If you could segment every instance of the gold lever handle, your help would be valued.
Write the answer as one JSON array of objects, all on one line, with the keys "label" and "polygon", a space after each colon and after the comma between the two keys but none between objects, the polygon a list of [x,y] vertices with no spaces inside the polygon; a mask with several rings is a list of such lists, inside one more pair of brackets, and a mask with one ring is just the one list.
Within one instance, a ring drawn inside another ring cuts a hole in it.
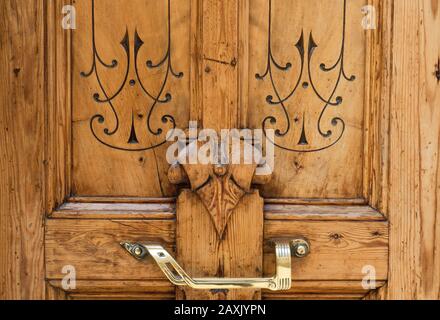
[{"label": "gold lever handle", "polygon": [[191,278],[169,253],[161,245],[155,244],[144,244],[124,242],[120,244],[136,259],[141,260],[150,255],[155,261],[170,282],[177,286],[188,286],[194,289],[237,289],[250,288],[269,289],[273,291],[279,291],[291,289],[291,258],[292,260],[291,246],[294,250],[294,256],[301,258],[306,256],[309,252],[309,244],[304,239],[297,239],[292,241],[284,240],[279,240],[275,241],[276,266],[276,275],[270,278]]}]

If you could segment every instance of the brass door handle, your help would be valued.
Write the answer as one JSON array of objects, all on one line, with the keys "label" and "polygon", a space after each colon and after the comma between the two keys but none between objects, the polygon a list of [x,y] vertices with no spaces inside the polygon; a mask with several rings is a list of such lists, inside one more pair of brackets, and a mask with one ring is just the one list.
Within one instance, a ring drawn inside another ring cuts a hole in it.
[{"label": "brass door handle", "polygon": [[124,242],[120,244],[134,257],[139,260],[145,259],[148,255],[152,257],[170,282],[177,286],[188,286],[194,289],[239,289],[250,288],[269,289],[275,291],[290,290],[292,281],[291,276],[292,272],[291,267],[292,252],[291,249],[293,246],[294,252],[293,256],[300,258],[305,257],[309,252],[310,247],[307,241],[301,239],[297,239],[292,241],[286,240],[279,240],[275,241],[276,266],[276,275],[270,278],[191,278],[169,253],[161,245],[155,244],[145,244]]}]

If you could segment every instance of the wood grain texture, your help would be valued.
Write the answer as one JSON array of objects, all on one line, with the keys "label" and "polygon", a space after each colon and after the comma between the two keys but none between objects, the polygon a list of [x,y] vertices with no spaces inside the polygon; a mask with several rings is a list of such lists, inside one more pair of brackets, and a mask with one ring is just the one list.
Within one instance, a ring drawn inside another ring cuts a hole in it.
[{"label": "wood grain texture", "polygon": [[[58,287],[56,287],[46,283],[46,300],[53,301],[63,300],[67,300],[67,295],[65,291]],[[61,283],[61,281],[58,282]]]},{"label": "wood grain texture", "polygon": [[249,67],[250,47],[249,43],[250,11],[251,0],[240,0],[238,3],[238,65],[238,109],[239,107],[238,116],[239,118],[236,124],[237,128],[248,128],[249,88]]},{"label": "wood grain texture", "polygon": [[46,266],[46,278],[51,279],[63,279],[62,268],[67,265],[75,266],[77,280],[108,280],[129,279],[134,280],[157,279],[164,279],[164,276],[151,258],[144,261],[138,261],[128,254],[120,245],[121,241],[140,242],[159,242],[172,252],[175,239],[175,222],[171,220],[117,220],[49,219],[47,223],[45,246]]},{"label": "wood grain texture", "polygon": [[69,197],[66,202],[69,203],[81,203],[85,204],[92,203],[104,203],[127,204],[171,204],[175,203],[176,199],[172,197],[168,198],[164,197],[156,198],[132,197],[113,197],[109,196],[97,197],[80,197]]},{"label": "wood grain texture", "polygon": [[440,57],[440,0],[404,0],[394,2],[393,54],[391,115],[390,134],[390,187],[389,194],[390,242],[390,274],[386,297],[393,299],[440,299],[440,232],[439,181],[440,159],[439,151],[440,141],[440,85],[434,75],[435,65]]},{"label": "wood grain texture", "polygon": [[385,217],[380,213],[374,209],[368,206],[338,206],[340,205],[328,206],[300,205],[275,205],[265,205],[265,219],[270,220],[295,220],[338,221],[386,221]]},{"label": "wood grain texture", "polygon": [[165,204],[167,203],[158,204],[124,203],[65,203],[51,213],[51,218],[78,219],[111,219],[116,216],[119,219],[143,219],[156,220],[175,219],[175,204]]},{"label": "wood grain texture", "polygon": [[161,300],[172,300],[174,297],[174,292],[164,293],[156,292],[134,293],[126,293],[123,292],[119,293],[73,293],[66,296],[70,300],[92,300],[94,301],[99,300],[116,300],[114,301],[127,300],[131,301],[134,300],[154,300],[152,301]]},{"label": "wood grain texture", "polygon": [[390,111],[391,88],[392,42],[393,0],[370,0],[369,4],[375,8],[376,29],[366,31],[367,42],[366,63],[366,84],[364,120],[365,124],[364,129],[363,197],[367,200],[369,205],[386,215],[388,214],[389,165],[389,155],[390,150],[389,141]]},{"label": "wood grain texture", "polygon": [[[343,138],[333,147],[324,151],[306,154],[297,152],[289,152],[279,148],[275,148],[275,168],[273,180],[261,189],[262,196],[273,198],[363,198],[363,156],[365,73],[366,34],[361,25],[362,16],[361,8],[366,4],[367,0],[349,0],[347,7],[345,68],[347,73],[356,75],[356,80],[352,82],[342,81],[335,96],[342,96],[344,100],[340,106],[329,106],[323,116],[322,127],[333,132],[331,137],[324,138],[318,133],[317,122],[324,105],[312,90],[307,70],[303,72],[299,86],[295,93],[285,104],[291,123],[291,129],[284,137],[276,137],[276,142],[281,146],[304,150],[324,146],[341,133],[341,125],[333,126],[330,121],[334,117],[341,117],[346,123],[347,127]],[[274,81],[281,96],[286,98],[295,86],[301,72],[301,59],[296,46],[303,32],[306,69],[307,69],[307,50],[311,33],[318,46],[311,62],[311,73],[317,88],[327,99],[331,94],[338,72],[325,73],[319,68],[320,62],[329,66],[334,64],[340,52],[343,15],[343,0],[280,0],[273,1],[271,38],[273,55],[280,65],[290,62],[292,66],[286,73],[273,67]],[[249,46],[249,102],[247,119],[249,128],[261,128],[265,117],[272,116],[278,119],[276,126],[268,125],[268,129],[280,129],[283,133],[288,126],[281,105],[269,105],[266,98],[271,94],[277,101],[269,76],[263,81],[256,79],[256,73],[263,74],[267,64],[268,22],[268,0],[251,0],[250,5]],[[298,146],[304,119],[309,146]],[[308,85],[307,90],[302,84],[307,81]]]},{"label": "wood grain texture", "polygon": [[293,282],[300,280],[359,280],[359,287],[365,275],[361,272],[364,266],[373,266],[376,270],[377,280],[386,280],[388,271],[388,222],[343,221],[266,221],[265,226],[264,271],[266,275],[273,274],[275,265],[275,256],[269,240],[282,237],[287,238],[304,237],[311,243],[311,254],[303,259],[292,259],[292,276]]},{"label": "wood grain texture", "polygon": [[302,205],[325,206],[363,206],[368,205],[367,199],[362,198],[343,198],[339,199],[333,198],[265,198],[265,204],[274,204],[297,205]]},{"label": "wood grain texture", "polygon": [[72,34],[71,30],[65,30],[59,26],[63,18],[62,9],[64,5],[70,4],[70,0],[57,0],[47,2],[46,7],[46,32],[45,36],[46,42],[46,62],[45,67],[46,77],[47,95],[45,101],[46,123],[45,122],[47,135],[45,140],[46,154],[46,210],[48,214],[57,207],[66,201],[71,192],[72,140],[71,132],[72,122],[71,113],[72,115],[71,96],[72,59],[71,50]]},{"label": "wood grain texture", "polygon": [[0,299],[41,299],[45,297],[44,276],[44,253],[43,249],[44,229],[43,221],[44,213],[43,193],[44,189],[44,119],[44,19],[43,10],[44,0],[33,1],[31,5],[25,1],[8,0],[0,2],[0,71],[2,84],[0,90],[0,295]]},{"label": "wood grain texture", "polygon": [[[60,9],[64,1],[35,1],[32,6],[16,0],[0,2],[1,72],[2,76],[0,130],[0,195],[0,298],[23,298],[74,299],[173,298],[174,291],[151,260],[136,262],[119,247],[120,240],[161,241],[175,254],[175,214],[168,198],[154,200],[146,197],[175,196],[176,190],[166,180],[166,163],[159,153],[128,156],[94,147],[90,140],[87,120],[92,109],[82,107],[95,89],[96,83],[79,84],[79,73],[89,62],[89,1],[78,0],[80,28],[73,37],[59,28]],[[272,185],[264,189],[265,195],[277,198],[266,200],[265,242],[280,236],[306,236],[312,243],[312,255],[304,260],[294,260],[294,287],[284,294],[262,292],[262,298],[419,299],[440,299],[440,234],[438,198],[440,115],[439,85],[433,73],[440,54],[440,0],[358,0],[350,2],[352,10],[368,2],[376,6],[379,29],[366,33],[366,46],[359,30],[360,11],[350,19],[351,58],[347,68],[359,72],[358,79],[365,82],[365,92],[344,88],[343,92],[356,97],[349,112],[351,134],[341,147],[318,156],[278,155],[277,160],[283,165]],[[255,100],[264,103],[267,90],[256,90],[256,96],[246,96],[246,89],[255,90],[254,73],[260,71],[261,51],[265,30],[265,1],[209,1],[179,1],[182,17],[175,16],[175,37],[186,40],[176,45],[179,58],[176,62],[188,74],[178,102],[186,108],[178,110],[179,118],[186,123],[188,118],[202,120],[205,126],[219,128],[249,124],[260,128]],[[281,0],[276,3],[275,13],[288,17],[277,22],[274,43],[281,60],[286,62],[295,49],[291,37],[285,50],[283,40],[285,33],[297,34],[299,24],[284,21],[316,21],[317,12],[338,16],[339,1],[295,1],[290,10],[282,10],[289,2]],[[79,268],[79,292],[67,293],[59,289],[62,266],[72,264]],[[388,285],[368,294],[360,286],[362,265],[376,266],[380,287],[389,276]],[[194,202],[186,212],[197,212],[183,222],[198,226],[187,245],[202,248],[211,244],[200,241],[199,232],[209,225],[202,220],[194,220],[204,209]],[[208,252],[201,262],[196,261],[202,253],[183,247],[182,261],[206,266],[206,273],[216,272],[208,262],[217,256]],[[104,23],[100,41],[105,59],[120,55],[114,46],[105,46],[107,40],[119,43],[121,34],[106,34]],[[236,258],[246,248],[245,259],[261,242],[255,241],[251,250],[240,235],[225,252]],[[48,286],[44,289],[43,240],[43,215],[57,209],[47,223],[46,255]],[[159,4],[133,0],[144,7],[152,5],[156,18],[144,24],[146,30],[162,22],[165,12]],[[254,274],[274,272],[274,256],[267,243],[264,248],[264,265]],[[249,217],[243,217],[233,226],[237,233],[251,233],[261,226],[259,220],[249,228]],[[225,267],[219,273],[251,276],[249,269],[259,258],[242,268]],[[320,43],[338,23],[332,22],[325,28],[318,26],[316,36]],[[153,58],[157,58],[164,46],[164,33],[148,35],[159,47]],[[336,36],[330,35],[327,51],[334,53],[338,43]],[[46,75],[44,79],[44,22],[47,29]],[[116,17],[113,24],[123,26],[130,9]],[[213,298],[259,296],[230,292]],[[388,224],[379,212],[390,219],[389,236],[390,254],[388,259]],[[112,15],[110,6],[102,11],[102,16]],[[97,196],[70,198],[72,193]],[[135,101],[137,96],[128,94],[124,101]],[[71,191],[71,167],[75,178]],[[75,146],[70,150],[72,132]],[[349,164],[339,158],[351,157]],[[70,84],[70,68],[75,75]],[[71,44],[76,59],[70,56]],[[188,291],[186,298],[197,296]],[[237,57],[237,67],[230,63]],[[306,97],[297,105],[305,105]],[[116,6],[126,6],[119,0]]]},{"label": "wood grain texture", "polygon": [[120,281],[106,280],[108,281],[92,280],[86,281],[82,280],[76,281],[76,288],[64,291],[60,280],[50,280],[48,287],[51,291],[51,295],[52,299],[57,300],[62,299],[75,300],[79,299],[84,300],[140,300],[172,300],[175,296],[175,287],[167,280],[130,281]]},{"label": "wood grain texture", "polygon": [[[248,176],[248,169],[234,169],[233,173],[235,181],[230,181],[228,176],[221,178],[212,175],[207,185],[205,175],[211,166],[198,167],[192,170],[185,168],[193,189],[199,196],[188,190],[183,190],[178,199],[177,212],[177,245],[178,259],[192,276],[242,277],[259,276],[262,272],[263,206],[263,202],[256,192],[242,197],[249,189],[255,167]],[[197,38],[201,42],[195,47],[197,59],[192,60],[199,65],[192,69],[202,74],[193,85],[201,100],[197,105],[201,110],[197,112],[203,128],[217,130],[237,128],[242,120],[241,103],[247,104],[247,76],[248,52],[246,46],[248,39],[246,28],[249,20],[247,1],[228,0],[224,1],[197,1],[198,11],[201,15],[196,22]],[[186,289],[178,290],[177,298],[182,299],[251,299],[260,297],[260,290],[239,290],[221,291],[217,293]],[[216,229],[211,222],[210,212],[216,222]],[[245,186],[241,183],[246,177]],[[224,232],[225,221],[228,226]]]},{"label": "wood grain texture", "polygon": [[239,52],[238,43],[238,16],[239,0],[227,0],[223,1],[211,0],[206,0],[199,2],[202,7],[202,31],[201,44],[199,53],[203,60],[202,68],[203,72],[203,78],[198,80],[203,82],[202,104],[203,113],[202,122],[203,128],[213,129],[218,131],[228,128],[237,128],[239,116],[238,95],[237,91],[239,78],[238,74],[237,61]]},{"label": "wood grain texture", "polygon": [[[273,292],[263,291],[263,300],[295,300],[299,299],[316,300],[359,300],[365,297],[370,292],[362,287],[359,281],[295,281],[292,285],[291,289],[285,292]],[[384,286],[385,281],[379,281],[375,284],[379,287]]]},{"label": "wood grain texture", "polygon": [[171,28],[172,66],[175,72],[183,72],[183,77],[179,78],[170,75],[159,100],[164,100],[167,93],[171,94],[172,98],[170,102],[156,105],[151,117],[152,132],[162,128],[164,132],[156,136],[148,130],[147,120],[153,101],[142,89],[135,71],[133,54],[135,43],[134,37],[136,30],[144,43],[138,53],[138,65],[139,77],[148,91],[154,96],[158,95],[166,75],[167,63],[162,64],[159,68],[148,68],[146,64],[148,60],[158,63],[166,54],[168,46],[168,18],[167,1],[120,0],[108,1],[96,1],[96,45],[102,59],[108,63],[115,59],[119,62],[117,68],[105,68],[98,64],[99,75],[104,88],[110,95],[117,91],[123,81],[128,63],[120,42],[128,31],[131,61],[129,65],[128,80],[136,80],[135,85],[126,84],[122,91],[112,102],[119,118],[119,130],[113,135],[104,134],[105,128],[113,129],[116,125],[116,119],[108,103],[97,103],[92,96],[96,93],[103,95],[96,77],[83,78],[80,73],[89,71],[93,60],[92,43],[91,0],[77,0],[75,5],[77,14],[77,27],[72,38],[72,138],[72,187],[71,194],[83,196],[156,197],[168,197],[176,195],[176,189],[166,178],[168,167],[166,156],[167,144],[150,151],[128,152],[112,149],[98,142],[91,133],[90,120],[96,114],[104,115],[105,120],[103,124],[95,123],[97,135],[107,143],[130,148],[134,147],[128,143],[133,116],[139,142],[138,147],[147,147],[163,142],[171,125],[162,123],[162,117],[167,114],[174,116],[178,128],[187,128],[190,114],[191,44],[191,1],[171,1]]},{"label": "wood grain texture", "polygon": [[[263,240],[253,241],[251,247],[242,244],[253,237],[251,228],[239,229],[235,227],[246,220],[249,225],[259,223],[255,218],[249,217],[249,212],[256,213],[255,203],[242,202],[239,215],[233,215],[229,231],[235,233],[225,237],[233,237],[237,247],[223,245],[219,247],[216,234],[205,208],[195,195],[188,192],[187,206],[192,212],[185,212],[193,218],[184,220],[187,239],[195,235],[194,239],[178,243],[177,254],[173,249],[175,238],[175,221],[171,220],[156,221],[134,220],[76,220],[52,219],[48,221],[46,243],[47,279],[63,279],[61,271],[64,265],[72,265],[76,267],[78,279],[85,287],[92,287],[95,280],[115,281],[120,280],[129,281],[158,280],[165,281],[164,276],[153,260],[137,261],[127,254],[119,245],[119,241],[157,241],[165,245],[191,276],[200,276],[217,275],[247,277],[251,275],[261,276],[252,266],[259,261],[248,252],[257,252]],[[318,221],[265,221],[264,274],[269,275],[273,273],[275,264],[273,250],[269,244],[274,238],[304,236],[311,242],[312,254],[304,260],[294,259],[293,264],[293,290],[301,290],[304,281],[315,283],[340,280],[355,282],[360,290],[363,277],[362,266],[373,265],[376,269],[378,280],[386,280],[388,267],[387,223],[379,221]],[[332,293],[332,286],[323,287],[310,284],[307,289],[316,293]],[[353,285],[338,284],[346,289],[345,293],[353,293]],[[225,298],[222,294],[212,295],[208,292],[204,297],[215,298]],[[136,289],[127,285],[123,292],[130,292]],[[226,296],[246,298],[231,292]],[[198,230],[212,228],[201,234]],[[206,234],[212,235],[210,239],[204,240]],[[187,298],[196,297],[188,293]],[[182,238],[185,234],[177,232]],[[95,294],[99,291],[95,285]],[[254,209],[247,212],[247,208]],[[250,218],[256,220],[251,223]],[[102,293],[106,290],[104,285]]]},{"label": "wood grain texture", "polygon": [[203,8],[201,0],[190,0],[190,17],[191,21],[190,32],[190,52],[191,56],[190,71],[190,121],[197,121],[201,126],[203,119],[203,110],[202,106],[203,100],[202,93],[203,95],[203,81],[199,80],[203,78],[203,57],[201,54],[202,50],[203,24],[202,22],[203,18]]},{"label": "wood grain texture", "polygon": [[[179,197],[177,207],[177,260],[192,277],[233,277],[262,277],[263,212],[263,201],[256,192],[245,195],[233,212],[223,239],[219,239],[208,212],[196,194],[184,189]],[[218,292],[186,289],[178,290],[178,299],[198,299],[259,299],[261,290],[222,290]]]}]

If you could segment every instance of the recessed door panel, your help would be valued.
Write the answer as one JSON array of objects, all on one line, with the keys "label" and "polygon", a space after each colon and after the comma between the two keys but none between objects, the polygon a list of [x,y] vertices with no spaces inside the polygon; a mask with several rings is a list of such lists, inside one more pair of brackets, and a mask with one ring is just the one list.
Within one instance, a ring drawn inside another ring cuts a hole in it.
[{"label": "recessed door panel", "polygon": [[362,194],[363,140],[364,121],[366,34],[362,24],[364,17],[362,9],[366,4],[365,0],[346,1],[340,0],[319,1],[283,0],[272,1],[252,0],[250,4],[249,48],[249,101],[248,116],[250,127],[274,131],[275,153],[275,166],[274,179],[262,189],[265,197],[326,198],[360,198]]},{"label": "recessed door panel", "polygon": [[73,76],[72,86],[73,118],[73,194],[85,196],[139,196],[158,197],[175,195],[175,190],[166,180],[167,163],[165,158],[166,150],[166,132],[175,127],[187,127],[189,118],[190,40],[190,1],[147,1],[137,0],[108,2],[104,1],[83,0],[75,2],[78,28],[72,34]]}]

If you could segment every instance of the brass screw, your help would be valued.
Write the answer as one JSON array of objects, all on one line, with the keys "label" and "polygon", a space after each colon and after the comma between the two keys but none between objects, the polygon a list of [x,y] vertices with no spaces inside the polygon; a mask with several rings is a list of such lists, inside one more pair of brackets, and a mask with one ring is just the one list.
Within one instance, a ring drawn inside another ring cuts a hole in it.
[{"label": "brass screw", "polygon": [[303,258],[307,256],[309,254],[310,250],[309,244],[304,240],[295,240],[292,245],[293,245],[293,248],[294,256],[298,258]]},{"label": "brass screw", "polygon": [[136,247],[134,250],[134,254],[137,256],[141,256],[142,254],[142,249],[140,247]]},{"label": "brass screw", "polygon": [[300,256],[304,256],[306,254],[307,250],[305,246],[303,245],[298,245],[296,249],[296,254]]}]

